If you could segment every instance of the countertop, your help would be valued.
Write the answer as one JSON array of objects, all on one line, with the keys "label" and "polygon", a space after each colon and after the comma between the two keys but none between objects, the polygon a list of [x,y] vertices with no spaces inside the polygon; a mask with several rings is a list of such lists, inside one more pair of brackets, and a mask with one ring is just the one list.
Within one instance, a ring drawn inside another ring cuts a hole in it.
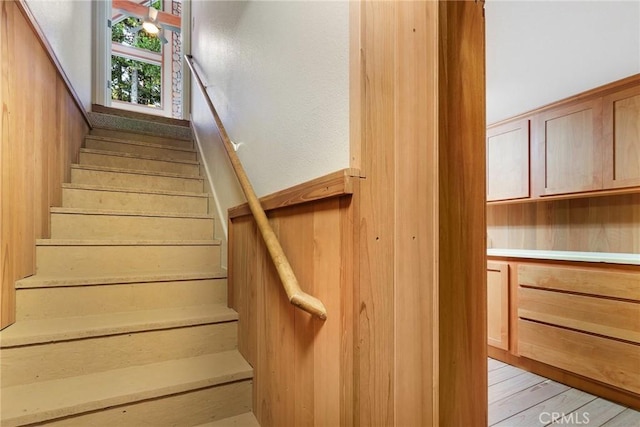
[{"label": "countertop", "polygon": [[487,256],[534,259],[549,260],[576,261],[598,263],[604,263],[640,265],[640,254],[626,253],[583,252],[569,251],[526,250],[492,248],[487,250]]}]

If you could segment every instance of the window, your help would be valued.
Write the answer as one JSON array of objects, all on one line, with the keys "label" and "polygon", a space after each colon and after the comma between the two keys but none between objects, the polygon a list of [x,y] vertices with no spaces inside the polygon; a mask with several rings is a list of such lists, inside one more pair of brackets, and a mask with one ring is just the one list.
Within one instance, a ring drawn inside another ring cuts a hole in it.
[{"label": "window", "polygon": [[[141,27],[142,20],[132,17],[122,16],[112,25],[111,89],[112,100],[142,105],[154,108],[162,108],[162,41],[154,35],[147,34]],[[159,10],[163,9],[161,0],[156,0],[150,5]]]}]

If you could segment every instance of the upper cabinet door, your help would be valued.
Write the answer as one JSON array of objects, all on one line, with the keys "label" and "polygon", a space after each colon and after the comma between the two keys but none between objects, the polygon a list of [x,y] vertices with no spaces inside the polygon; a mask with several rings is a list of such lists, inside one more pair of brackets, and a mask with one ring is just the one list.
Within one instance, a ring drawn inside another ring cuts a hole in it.
[{"label": "upper cabinet door", "polygon": [[521,199],[530,197],[529,168],[530,123],[528,119],[511,122],[487,129],[487,201]]},{"label": "upper cabinet door", "polygon": [[602,156],[603,149],[602,126],[602,97],[597,99],[551,110],[541,113],[535,117],[536,126],[534,138],[536,146],[535,159],[537,195],[543,196],[599,190],[603,189],[602,169],[603,165]]},{"label": "upper cabinet door", "polygon": [[603,118],[605,149],[604,185],[608,188],[614,188],[634,186],[640,186],[640,86],[618,92],[604,98],[603,107]]}]

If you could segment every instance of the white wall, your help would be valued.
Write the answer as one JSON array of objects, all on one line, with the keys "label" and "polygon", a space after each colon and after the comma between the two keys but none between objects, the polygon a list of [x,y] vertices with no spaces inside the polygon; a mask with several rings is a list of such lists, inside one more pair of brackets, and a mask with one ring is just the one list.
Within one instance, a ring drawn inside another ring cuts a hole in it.
[{"label": "white wall", "polygon": [[90,111],[92,88],[92,38],[93,18],[91,1],[87,0],[27,0],[27,5],[34,15],[60,63],[86,110]]},{"label": "white wall", "polygon": [[[192,52],[210,86],[208,91],[233,141],[243,143],[238,152],[259,197],[349,166],[348,63],[348,1],[210,1],[192,0]],[[192,114],[195,129],[210,127],[211,116],[207,114]],[[192,104],[192,112],[206,107],[196,99]],[[221,167],[214,158],[207,158],[211,169]],[[216,142],[200,138],[205,145]]]},{"label": "white wall", "polygon": [[490,124],[587,90],[640,72],[640,1],[506,1],[488,0],[486,4],[487,100],[487,120]]}]

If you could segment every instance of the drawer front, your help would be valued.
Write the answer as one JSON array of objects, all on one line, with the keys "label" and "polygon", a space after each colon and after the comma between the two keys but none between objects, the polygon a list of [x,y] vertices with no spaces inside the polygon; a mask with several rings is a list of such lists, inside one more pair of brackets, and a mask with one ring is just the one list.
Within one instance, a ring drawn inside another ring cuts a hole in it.
[{"label": "drawer front", "polygon": [[640,344],[640,303],[616,300],[522,287],[518,291],[518,317],[576,330]]},{"label": "drawer front", "polygon": [[520,355],[535,360],[636,393],[640,393],[640,272],[593,268],[578,268],[522,264],[518,268],[518,350]]},{"label": "drawer front", "polygon": [[518,285],[538,288],[571,292],[597,296],[608,297],[636,301],[640,302],[640,272],[609,271],[602,269],[587,269],[537,265],[522,265],[518,266]]},{"label": "drawer front", "polygon": [[640,346],[611,339],[520,319],[518,323],[519,331],[519,349],[520,355],[587,377],[636,393],[640,393]]}]

